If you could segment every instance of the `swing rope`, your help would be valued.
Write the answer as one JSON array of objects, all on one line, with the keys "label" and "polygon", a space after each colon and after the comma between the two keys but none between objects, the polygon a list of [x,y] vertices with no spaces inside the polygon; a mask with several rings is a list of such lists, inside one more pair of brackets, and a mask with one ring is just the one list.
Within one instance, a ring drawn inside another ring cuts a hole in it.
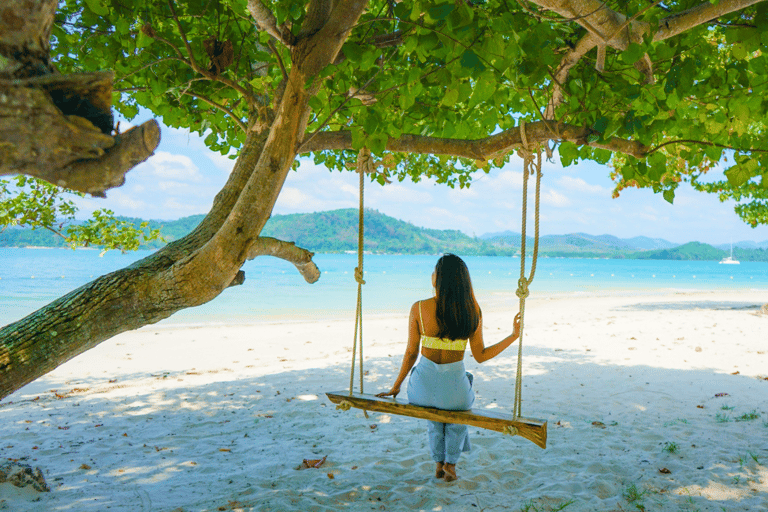
[{"label": "swing rope", "polygon": [[[364,393],[363,384],[364,371],[363,366],[363,324],[362,301],[362,285],[366,284],[364,278],[364,203],[364,176],[372,165],[370,151],[366,148],[362,148],[358,154],[357,165],[357,171],[359,175],[359,202],[357,266],[354,272],[355,279],[357,283],[357,303],[350,376],[349,395],[353,396],[355,365],[355,358],[359,353],[359,371],[360,393]],[[336,407],[346,410],[352,406],[348,401]],[[364,411],[366,419],[368,417],[367,411]]]},{"label": "swing rope", "polygon": [[[537,147],[535,151],[536,161],[534,165],[534,153],[529,145],[525,131],[525,121],[520,119],[520,131],[522,142],[522,147],[518,152],[524,161],[522,203],[521,252],[520,258],[521,262],[520,276],[516,293],[519,299],[520,325],[518,344],[518,353],[513,414],[514,418],[520,418],[522,414],[521,410],[522,400],[522,353],[525,307],[525,300],[529,295],[529,286],[533,280],[536,268],[539,243],[540,191],[540,184],[542,175],[541,168],[541,153]],[[529,276],[525,278],[526,240],[527,214],[528,199],[527,195],[528,187],[528,179],[531,174],[536,174],[535,201],[535,224],[534,247],[532,257],[532,262]]]}]

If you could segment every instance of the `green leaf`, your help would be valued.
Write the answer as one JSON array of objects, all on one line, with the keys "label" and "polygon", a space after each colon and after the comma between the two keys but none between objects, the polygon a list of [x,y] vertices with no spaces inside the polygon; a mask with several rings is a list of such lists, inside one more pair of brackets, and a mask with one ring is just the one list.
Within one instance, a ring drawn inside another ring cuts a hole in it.
[{"label": "green leaf", "polygon": [[358,63],[362,60],[363,50],[361,46],[357,44],[348,44],[343,45],[342,51],[348,60],[353,63]]},{"label": "green leaf", "polygon": [[641,58],[646,52],[644,48],[640,45],[636,43],[631,43],[627,49],[621,55],[621,60],[628,64],[633,64]]},{"label": "green leaf", "polygon": [[434,20],[441,20],[445,18],[453,11],[455,6],[452,4],[444,4],[428,8],[427,12],[430,18]]},{"label": "green leaf", "polygon": [[441,104],[447,107],[453,107],[456,103],[458,99],[459,93],[458,88],[452,88],[447,90],[442,100],[441,99]]},{"label": "green leaf", "polygon": [[603,116],[602,116],[595,121],[592,126],[592,129],[596,131],[601,133],[601,134],[605,132],[607,126],[609,121],[607,117]]},{"label": "green leaf", "polygon": [[461,67],[476,69],[482,71],[485,67],[482,63],[478,55],[472,50],[466,50],[463,54],[460,60]]},{"label": "green leaf", "polygon": [[655,51],[657,59],[662,60],[667,60],[673,57],[675,53],[675,49],[662,42],[655,46]]},{"label": "green leaf", "polygon": [[90,10],[94,13],[100,16],[105,16],[109,14],[109,9],[105,4],[104,0],[84,0]]},{"label": "green leaf", "polygon": [[743,165],[736,165],[728,169],[724,173],[727,178],[730,185],[736,188],[740,187],[751,179],[752,175],[747,168]]},{"label": "green leaf", "polygon": [[673,204],[675,196],[675,190],[673,189],[667,189],[665,190],[664,190],[662,195],[665,200],[671,204]]}]

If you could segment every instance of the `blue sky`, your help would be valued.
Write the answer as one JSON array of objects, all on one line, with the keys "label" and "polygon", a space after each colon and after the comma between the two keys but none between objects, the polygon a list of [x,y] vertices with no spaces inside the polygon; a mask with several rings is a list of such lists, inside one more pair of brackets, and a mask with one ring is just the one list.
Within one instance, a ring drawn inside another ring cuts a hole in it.
[{"label": "blue sky", "polygon": [[[648,190],[625,190],[618,199],[611,199],[612,185],[607,167],[587,162],[563,169],[555,156],[555,163],[545,162],[543,169],[541,217],[541,234],[561,234],[581,232],[597,235],[609,234],[624,238],[643,236],[666,239],[678,243],[693,241],[718,244],[747,240],[760,241],[768,240],[768,225],[753,229],[744,224],[733,211],[733,203],[720,203],[716,196],[697,192],[686,185],[679,187],[674,206]],[[84,215],[97,208],[109,208],[119,215],[166,220],[207,212],[216,193],[223,187],[234,161],[207,149],[200,137],[185,130],[172,129],[161,125],[162,140],[154,156],[128,173],[125,186],[107,192],[107,199],[87,198],[78,201]],[[509,230],[520,232],[520,218],[522,177],[520,160],[515,157],[506,167],[487,174],[480,172],[469,189],[454,189],[426,180],[419,183],[397,182],[384,186],[374,183],[366,185],[366,206],[421,227],[441,229],[458,229],[470,235]],[[304,158],[298,171],[290,173],[274,210],[275,214],[297,213],[357,207],[357,175],[353,172],[332,172]]]}]

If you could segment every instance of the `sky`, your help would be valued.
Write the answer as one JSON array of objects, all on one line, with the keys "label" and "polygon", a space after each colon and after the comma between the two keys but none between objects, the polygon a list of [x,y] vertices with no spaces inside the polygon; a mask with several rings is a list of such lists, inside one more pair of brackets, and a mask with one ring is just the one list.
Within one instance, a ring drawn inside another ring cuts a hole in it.
[{"label": "sky", "polygon": [[[540,227],[542,235],[580,232],[595,235],[609,234],[622,238],[641,236],[664,239],[676,243],[695,241],[712,244],[725,244],[748,240],[758,242],[768,240],[768,225],[752,229],[742,222],[733,210],[734,202],[721,203],[715,195],[701,193],[684,184],[678,188],[674,206],[649,190],[627,189],[616,199],[611,199],[613,187],[609,167],[589,162],[562,168],[556,155],[553,162],[544,161],[543,168]],[[201,137],[184,130],[168,128],[161,124],[161,142],[153,157],[128,172],[123,187],[107,191],[107,199],[86,197],[78,200],[82,218],[97,208],[109,208],[119,215],[161,220],[173,220],[190,215],[207,213],[217,192],[223,187],[235,161],[206,148]],[[521,230],[522,161],[515,156],[504,168],[485,173],[478,172],[469,188],[453,189],[430,180],[396,182],[383,186],[376,183],[366,183],[365,206],[421,227],[440,229],[457,229],[469,235]],[[290,172],[272,214],[305,213],[358,206],[358,178],[354,172],[330,171],[303,158],[297,172]],[[137,119],[132,123],[121,121],[121,130],[146,119]]]}]

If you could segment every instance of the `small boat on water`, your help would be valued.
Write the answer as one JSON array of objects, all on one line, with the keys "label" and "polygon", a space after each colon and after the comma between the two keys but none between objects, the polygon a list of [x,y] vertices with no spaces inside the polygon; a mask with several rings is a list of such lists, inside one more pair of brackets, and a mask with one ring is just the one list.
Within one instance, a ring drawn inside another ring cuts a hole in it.
[{"label": "small boat on water", "polygon": [[728,256],[722,259],[719,263],[720,264],[739,264],[741,263],[737,260],[733,259],[733,247],[731,242],[730,256]]}]

